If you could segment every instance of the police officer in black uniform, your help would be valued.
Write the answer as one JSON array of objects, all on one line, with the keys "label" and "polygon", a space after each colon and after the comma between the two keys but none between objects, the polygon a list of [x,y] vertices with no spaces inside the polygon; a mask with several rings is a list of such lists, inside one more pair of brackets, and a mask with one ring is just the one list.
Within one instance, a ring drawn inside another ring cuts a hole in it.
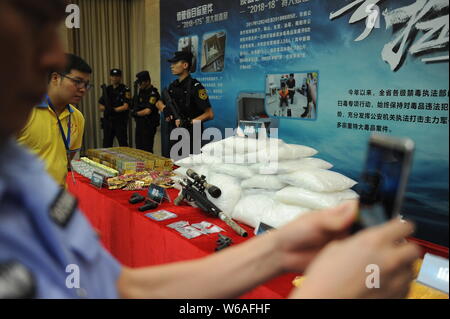
[{"label": "police officer in black uniform", "polygon": [[[110,76],[111,85],[106,88],[107,98],[103,94],[99,101],[100,107],[100,111],[105,112],[102,121],[102,126],[104,133],[103,148],[109,148],[113,146],[114,138],[117,137],[120,147],[128,147],[128,131],[129,111],[131,99],[131,92],[129,88],[122,83],[122,71],[118,69],[111,69]],[[111,104],[108,106],[108,102]]]},{"label": "police officer in black uniform", "polygon": [[152,153],[153,153],[154,141],[155,135],[160,124],[160,116],[159,111],[156,107],[156,103],[160,100],[160,95],[157,89],[152,86],[150,75],[148,71],[142,71],[136,75],[136,83],[139,87],[139,93],[134,98],[132,115],[135,119],[136,123],[136,148]]},{"label": "police officer in black uniform", "polygon": [[[183,125],[189,132],[191,140],[191,154],[196,154],[200,153],[200,149],[194,149],[194,139],[199,137],[193,136],[193,122],[198,120],[201,124],[201,129],[202,135],[204,130],[203,123],[213,119],[214,113],[206,90],[202,84],[197,80],[191,77],[190,72],[193,56],[191,52],[179,51],[170,60],[172,74],[178,77],[168,88],[169,94],[171,98],[176,104],[179,110],[179,114],[184,120],[190,122],[186,125]],[[169,127],[169,136],[172,129],[181,126],[181,121],[175,119],[174,112],[167,105],[168,102],[163,99],[157,104],[158,109],[163,112]],[[170,141],[170,149],[179,141]]]}]

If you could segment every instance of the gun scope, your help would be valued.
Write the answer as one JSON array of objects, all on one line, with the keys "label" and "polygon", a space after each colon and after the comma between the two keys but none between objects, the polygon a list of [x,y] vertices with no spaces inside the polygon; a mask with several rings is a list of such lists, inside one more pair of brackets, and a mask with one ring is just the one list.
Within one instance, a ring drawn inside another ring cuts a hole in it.
[{"label": "gun scope", "polygon": [[191,178],[196,182],[201,184],[208,192],[213,198],[218,198],[220,197],[222,193],[220,189],[220,188],[217,187],[206,182],[205,178],[200,177],[196,172],[191,169],[190,169],[188,170],[187,171],[187,176]]}]

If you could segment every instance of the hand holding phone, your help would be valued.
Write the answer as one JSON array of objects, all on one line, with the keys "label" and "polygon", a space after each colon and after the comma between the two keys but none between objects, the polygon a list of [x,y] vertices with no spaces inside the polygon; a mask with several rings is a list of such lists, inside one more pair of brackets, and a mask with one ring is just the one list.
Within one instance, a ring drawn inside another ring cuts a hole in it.
[{"label": "hand holding phone", "polygon": [[373,135],[369,142],[369,148],[365,168],[360,181],[358,192],[360,196],[360,212],[358,220],[353,229],[353,232],[369,227],[380,225],[393,218],[401,216],[401,209],[409,175],[414,150],[415,146],[413,141],[409,139],[404,139],[378,135]]}]

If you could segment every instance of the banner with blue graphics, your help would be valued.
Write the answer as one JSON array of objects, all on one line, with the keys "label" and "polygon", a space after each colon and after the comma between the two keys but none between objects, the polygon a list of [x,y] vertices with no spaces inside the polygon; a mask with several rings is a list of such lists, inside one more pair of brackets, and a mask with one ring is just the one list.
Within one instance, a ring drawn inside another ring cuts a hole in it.
[{"label": "banner with blue graphics", "polygon": [[336,170],[358,181],[363,169],[370,135],[376,133],[412,138],[417,145],[404,208],[405,215],[418,223],[418,237],[436,243],[448,246],[449,174],[449,135],[448,126],[449,82],[448,63],[449,37],[448,0],[202,0],[161,0],[161,50],[162,86],[167,87],[174,79],[167,60],[176,50],[190,50],[194,55],[193,76],[202,82],[208,91],[216,116],[208,125],[222,129],[236,127],[238,120],[266,121],[279,128],[279,135],[287,142],[311,146],[320,151],[319,157],[334,164]]}]

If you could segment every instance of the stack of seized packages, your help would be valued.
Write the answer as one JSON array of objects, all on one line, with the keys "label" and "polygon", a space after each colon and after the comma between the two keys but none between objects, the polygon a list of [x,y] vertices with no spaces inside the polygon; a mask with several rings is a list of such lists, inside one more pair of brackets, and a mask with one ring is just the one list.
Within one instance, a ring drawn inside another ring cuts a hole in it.
[{"label": "stack of seized packages", "polygon": [[219,187],[222,191],[222,195],[218,200],[207,195],[209,199],[231,218],[255,228],[262,222],[276,228],[281,227],[301,215],[323,209],[336,206],[347,200],[358,199],[358,194],[351,189],[357,182],[339,173],[332,171],[333,165],[321,159],[313,157],[319,152],[308,146],[286,144],[282,140],[271,138],[263,138],[257,139],[234,136],[220,141],[211,143],[202,148],[202,153],[181,160],[175,163],[180,168],[175,171],[179,178],[185,177],[187,169],[192,169],[201,175],[206,176],[209,183]]}]

